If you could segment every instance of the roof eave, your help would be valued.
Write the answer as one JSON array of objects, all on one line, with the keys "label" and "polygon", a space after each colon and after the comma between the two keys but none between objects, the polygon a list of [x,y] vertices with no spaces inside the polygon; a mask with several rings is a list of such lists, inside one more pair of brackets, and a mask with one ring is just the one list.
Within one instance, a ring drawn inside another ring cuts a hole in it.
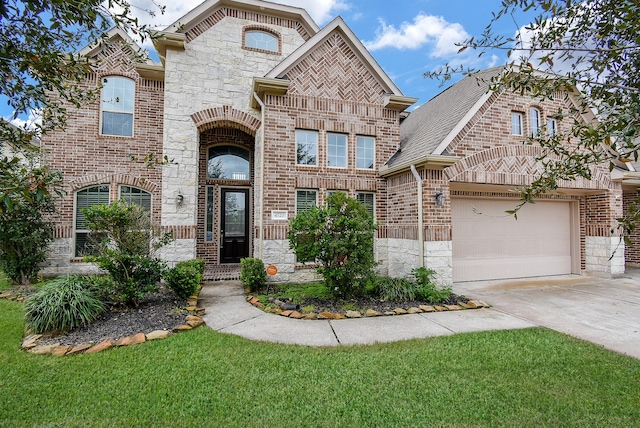
[{"label": "roof eave", "polygon": [[[264,100],[264,94],[279,95],[286,95],[291,82],[289,80],[259,77],[253,77],[253,92],[262,100]],[[255,97],[251,96],[251,100],[250,103],[252,108],[258,109],[259,105]]]},{"label": "roof eave", "polygon": [[385,108],[392,110],[403,111],[418,101],[418,98],[393,95],[385,95],[384,100]]},{"label": "roof eave", "polygon": [[166,53],[168,49],[179,50],[185,50],[186,40],[185,34],[181,33],[176,33],[161,31],[154,33],[153,42],[155,48],[163,65],[166,59]]},{"label": "roof eave", "polygon": [[426,155],[410,162],[404,162],[400,164],[392,166],[384,165],[378,170],[379,176],[386,177],[403,172],[410,169],[412,165],[419,167],[425,167],[429,169],[443,169],[453,165],[462,158],[456,156],[434,155]]}]

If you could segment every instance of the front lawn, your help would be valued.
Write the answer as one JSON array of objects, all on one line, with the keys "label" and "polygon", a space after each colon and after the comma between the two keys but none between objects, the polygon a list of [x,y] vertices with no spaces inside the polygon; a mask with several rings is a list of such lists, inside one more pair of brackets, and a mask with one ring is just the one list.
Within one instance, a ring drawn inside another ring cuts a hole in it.
[{"label": "front lawn", "polygon": [[223,426],[435,426],[637,426],[640,416],[640,362],[545,329],[477,333],[372,346],[316,348],[255,342],[201,328],[166,339],[95,354],[66,357],[38,356],[19,351],[23,328],[23,305],[0,299],[0,426],[160,426],[164,427]]}]

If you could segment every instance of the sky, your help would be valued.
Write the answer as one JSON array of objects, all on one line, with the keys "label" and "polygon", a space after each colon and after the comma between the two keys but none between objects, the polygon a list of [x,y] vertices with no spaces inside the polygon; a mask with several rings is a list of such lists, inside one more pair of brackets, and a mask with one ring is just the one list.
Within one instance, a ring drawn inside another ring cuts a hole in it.
[{"label": "sky", "polygon": [[[405,0],[401,1],[379,0],[277,0],[278,3],[304,8],[321,28],[337,16],[341,16],[405,96],[416,97],[418,101],[412,108],[421,105],[450,85],[440,86],[440,82],[423,78],[423,72],[436,69],[447,63],[482,69],[502,64],[507,61],[506,53],[488,54],[478,58],[477,52],[468,51],[458,54],[459,47],[455,45],[472,36],[479,36],[492,18],[492,12],[499,9],[501,0]],[[202,0],[130,0],[140,21],[162,29],[175,22],[199,4]],[[527,22],[505,19],[497,31],[511,38],[520,27]],[[152,17],[146,10],[157,10],[153,2],[166,5],[166,13]],[[0,104],[0,116],[7,117],[13,113]]]}]

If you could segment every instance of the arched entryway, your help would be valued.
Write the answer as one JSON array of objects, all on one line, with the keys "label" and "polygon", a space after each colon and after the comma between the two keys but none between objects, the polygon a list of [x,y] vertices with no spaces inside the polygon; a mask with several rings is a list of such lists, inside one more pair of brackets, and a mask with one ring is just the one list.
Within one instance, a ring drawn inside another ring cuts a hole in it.
[{"label": "arched entryway", "polygon": [[253,228],[254,147],[254,136],[240,129],[224,127],[214,127],[200,132],[198,203],[198,212],[197,257],[205,260],[207,266],[226,265],[240,263],[240,259],[251,256],[253,248],[252,232]]}]

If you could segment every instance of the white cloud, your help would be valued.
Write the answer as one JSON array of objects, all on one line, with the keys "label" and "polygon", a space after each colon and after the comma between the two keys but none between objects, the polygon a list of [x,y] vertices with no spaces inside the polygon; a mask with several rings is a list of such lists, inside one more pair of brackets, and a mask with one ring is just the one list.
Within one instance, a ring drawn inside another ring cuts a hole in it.
[{"label": "white cloud", "polygon": [[425,14],[421,12],[414,18],[412,23],[403,22],[398,29],[392,25],[387,25],[384,20],[379,19],[380,27],[376,32],[376,39],[364,42],[367,49],[373,51],[388,47],[404,50],[408,49],[415,50],[426,45],[430,47],[430,57],[447,57],[456,53],[460,48],[455,45],[470,37],[461,24],[448,22],[442,17]]},{"label": "white cloud", "polygon": [[273,0],[273,2],[297,7],[305,9],[318,25],[322,26],[340,12],[350,10],[350,5],[343,0]]},{"label": "white cloud", "polygon": [[39,110],[29,110],[28,118],[26,120],[20,117],[12,118],[4,118],[16,127],[27,130],[35,130],[37,127],[42,125],[42,117]]}]

